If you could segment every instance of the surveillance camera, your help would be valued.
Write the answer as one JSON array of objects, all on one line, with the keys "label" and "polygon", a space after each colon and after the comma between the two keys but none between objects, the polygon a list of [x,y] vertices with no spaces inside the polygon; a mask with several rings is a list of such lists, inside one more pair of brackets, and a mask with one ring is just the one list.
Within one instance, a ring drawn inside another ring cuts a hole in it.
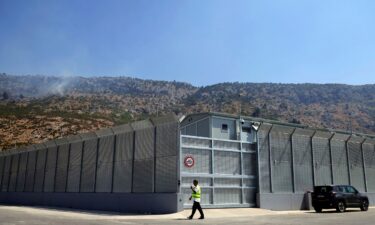
[{"label": "surveillance camera", "polygon": [[257,131],[259,129],[260,123],[258,122],[253,122],[252,124],[252,128]]},{"label": "surveillance camera", "polygon": [[241,124],[244,124],[245,123],[244,119],[240,119]]}]

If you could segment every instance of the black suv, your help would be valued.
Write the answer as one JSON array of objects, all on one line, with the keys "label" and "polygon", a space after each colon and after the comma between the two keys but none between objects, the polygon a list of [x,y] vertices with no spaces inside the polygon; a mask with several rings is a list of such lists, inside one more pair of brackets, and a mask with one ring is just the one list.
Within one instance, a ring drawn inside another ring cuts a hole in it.
[{"label": "black suv", "polygon": [[367,196],[358,192],[355,188],[349,185],[326,185],[324,186],[315,186],[312,195],[312,204],[316,212],[320,212],[324,209],[336,208],[337,212],[345,212],[346,208],[353,207],[359,207],[363,211],[368,211],[369,201]]}]

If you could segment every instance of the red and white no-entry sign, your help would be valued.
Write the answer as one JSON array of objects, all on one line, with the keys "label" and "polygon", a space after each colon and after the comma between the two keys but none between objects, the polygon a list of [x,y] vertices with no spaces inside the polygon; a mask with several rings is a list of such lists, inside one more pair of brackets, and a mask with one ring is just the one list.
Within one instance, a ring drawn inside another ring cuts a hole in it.
[{"label": "red and white no-entry sign", "polygon": [[193,156],[191,155],[187,155],[186,157],[185,155],[184,162],[185,167],[189,167],[189,168],[193,167],[195,162]]}]

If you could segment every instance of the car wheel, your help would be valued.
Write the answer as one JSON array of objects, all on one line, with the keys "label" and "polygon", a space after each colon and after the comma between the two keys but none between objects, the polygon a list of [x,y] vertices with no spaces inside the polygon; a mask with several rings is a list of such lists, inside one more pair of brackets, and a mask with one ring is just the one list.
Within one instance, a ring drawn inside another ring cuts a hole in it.
[{"label": "car wheel", "polygon": [[368,210],[369,202],[367,200],[363,200],[360,207],[361,211],[367,211]]},{"label": "car wheel", "polygon": [[337,204],[336,208],[337,212],[341,212],[339,213],[345,212],[346,207],[344,202],[342,201],[338,201]]},{"label": "car wheel", "polygon": [[314,207],[314,209],[317,213],[321,213],[322,212],[322,208],[316,207]]}]

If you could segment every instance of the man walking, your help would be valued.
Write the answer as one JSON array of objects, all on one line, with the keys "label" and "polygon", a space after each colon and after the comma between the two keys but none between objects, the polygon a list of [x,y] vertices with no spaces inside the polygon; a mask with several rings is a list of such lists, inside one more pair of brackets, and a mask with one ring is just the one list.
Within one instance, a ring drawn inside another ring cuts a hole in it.
[{"label": "man walking", "polygon": [[200,213],[200,218],[198,219],[204,219],[204,216],[203,211],[200,205],[201,188],[198,184],[198,181],[196,180],[194,180],[193,183],[192,187],[191,185],[192,194],[189,200],[193,199],[193,202],[192,213],[188,218],[188,219],[192,219],[197,209]]}]

